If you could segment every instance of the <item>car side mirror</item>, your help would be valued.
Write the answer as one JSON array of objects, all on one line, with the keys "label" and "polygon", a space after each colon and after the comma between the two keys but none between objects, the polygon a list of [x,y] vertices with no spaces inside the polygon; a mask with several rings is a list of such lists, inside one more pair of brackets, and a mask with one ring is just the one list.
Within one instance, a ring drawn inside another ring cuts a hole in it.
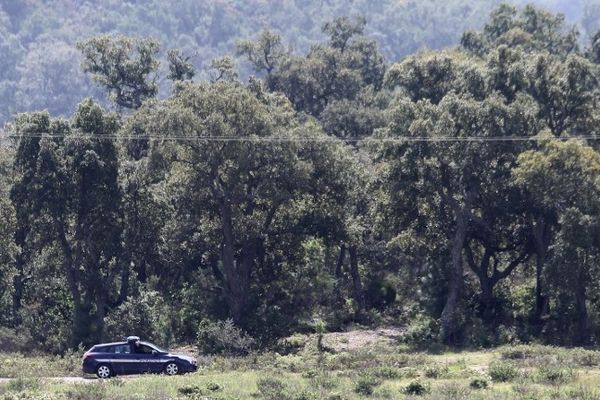
[{"label": "car side mirror", "polygon": [[157,355],[160,353],[156,350],[152,350],[152,354],[156,356]]}]

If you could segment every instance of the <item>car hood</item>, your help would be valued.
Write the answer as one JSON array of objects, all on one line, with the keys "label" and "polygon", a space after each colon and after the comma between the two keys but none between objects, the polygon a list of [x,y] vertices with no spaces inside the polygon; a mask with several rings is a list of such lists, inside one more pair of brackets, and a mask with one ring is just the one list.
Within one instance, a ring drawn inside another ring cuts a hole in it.
[{"label": "car hood", "polygon": [[179,354],[169,353],[168,356],[171,357],[179,358],[180,359],[188,362],[191,363],[195,361],[195,358],[194,358],[190,356]]}]

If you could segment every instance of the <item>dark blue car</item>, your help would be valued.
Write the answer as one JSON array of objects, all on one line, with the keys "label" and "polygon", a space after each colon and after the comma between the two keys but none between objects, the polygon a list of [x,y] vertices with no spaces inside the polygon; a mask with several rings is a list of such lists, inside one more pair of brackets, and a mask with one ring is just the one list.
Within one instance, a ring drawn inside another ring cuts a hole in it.
[{"label": "dark blue car", "polygon": [[174,375],[182,373],[193,372],[197,371],[197,360],[188,356],[171,353],[147,342],[140,341],[138,337],[132,336],[127,338],[127,341],[95,345],[85,353],[82,362],[82,368],[84,373],[96,374],[99,378],[105,379],[117,375],[148,373],[164,373],[168,375]]}]

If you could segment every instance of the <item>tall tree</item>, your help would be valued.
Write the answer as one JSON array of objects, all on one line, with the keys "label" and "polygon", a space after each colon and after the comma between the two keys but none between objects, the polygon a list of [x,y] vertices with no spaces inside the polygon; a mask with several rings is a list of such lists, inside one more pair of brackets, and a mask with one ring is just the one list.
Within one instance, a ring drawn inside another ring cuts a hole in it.
[{"label": "tall tree", "polygon": [[206,251],[204,259],[209,262],[217,280],[222,286],[222,294],[227,304],[230,315],[238,325],[244,323],[250,302],[250,290],[257,267],[265,265],[266,249],[269,245],[272,229],[292,229],[280,219],[285,209],[293,209],[293,205],[310,187],[311,162],[301,143],[294,138],[311,136],[310,132],[296,121],[293,111],[285,100],[279,96],[253,91],[237,82],[220,81],[210,84],[204,83],[197,85],[187,84],[180,87],[173,98],[162,102],[150,104],[140,110],[142,129],[187,138],[175,145],[170,156],[173,163],[170,169],[170,179],[182,186],[182,204],[190,204],[189,212],[198,217],[197,228],[204,237]]},{"label": "tall tree", "polygon": [[146,99],[154,97],[158,90],[156,83],[156,71],[159,65],[156,55],[159,50],[159,43],[151,39],[139,39],[122,36],[98,36],[78,43],[78,47],[83,56],[83,68],[85,72],[91,73],[95,81],[105,88],[110,98],[120,107],[130,109],[139,108]]},{"label": "tall tree", "polygon": [[600,242],[600,154],[589,147],[575,140],[565,142],[549,141],[543,144],[540,150],[526,152],[519,156],[519,165],[514,172],[517,182],[531,194],[534,206],[547,215],[555,215],[557,224],[554,228],[557,232],[557,238],[553,241],[552,252],[546,255],[552,267],[551,275],[557,292],[565,292],[572,300],[575,311],[572,330],[576,345],[588,343],[590,332],[590,325],[587,307],[589,284],[598,271],[597,259]]},{"label": "tall tree", "polygon": [[18,234],[25,237],[21,240],[26,254],[38,253],[51,243],[55,244],[60,252],[62,267],[73,305],[72,326],[72,345],[76,346],[80,343],[89,344],[102,339],[104,316],[112,298],[118,295],[115,281],[120,271],[118,261],[121,237],[120,216],[120,193],[117,180],[118,172],[117,154],[113,137],[118,127],[115,115],[107,114],[91,100],[86,100],[79,107],[71,123],[50,120],[47,114],[24,114],[15,124],[15,134],[20,138],[15,160],[18,176],[12,192],[13,203],[20,217]]}]

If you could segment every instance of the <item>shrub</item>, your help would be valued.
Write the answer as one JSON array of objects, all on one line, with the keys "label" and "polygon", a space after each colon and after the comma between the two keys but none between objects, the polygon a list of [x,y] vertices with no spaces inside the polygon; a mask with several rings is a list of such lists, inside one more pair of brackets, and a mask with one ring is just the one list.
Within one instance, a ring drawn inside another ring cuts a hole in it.
[{"label": "shrub", "polygon": [[403,341],[408,344],[419,348],[423,347],[427,347],[439,342],[440,338],[440,326],[438,321],[432,318],[421,315],[414,319],[402,337]]},{"label": "shrub", "polygon": [[452,382],[453,383],[446,384],[440,387],[439,392],[444,400],[467,400],[471,398],[471,392],[469,388],[458,383]]},{"label": "shrub", "polygon": [[361,395],[368,396],[372,395],[376,386],[381,385],[381,381],[376,378],[375,376],[371,375],[364,375],[359,377],[356,383],[354,388],[354,392]]},{"label": "shrub", "polygon": [[492,381],[497,382],[509,382],[515,379],[518,375],[519,371],[512,363],[504,362],[497,362],[492,363],[489,367],[488,372]]},{"label": "shrub", "polygon": [[20,376],[15,379],[11,380],[6,386],[9,391],[18,392],[29,390],[35,390],[39,389],[40,385],[39,380],[32,378],[28,378]]},{"label": "shrub", "polygon": [[186,385],[188,386],[184,386],[177,389],[177,392],[182,395],[187,397],[191,397],[204,394],[204,390],[198,386],[196,385]]},{"label": "shrub", "polygon": [[570,383],[576,379],[576,372],[571,368],[565,368],[557,366],[543,366],[538,369],[538,376],[541,381],[548,384],[553,385],[561,385]]},{"label": "shrub", "polygon": [[233,320],[219,321],[215,322],[208,320],[203,320],[200,324],[197,335],[197,343],[200,352],[204,354],[221,354],[233,356],[239,356],[246,355],[255,347],[255,340],[244,331],[234,325]]},{"label": "shrub", "polygon": [[168,345],[172,339],[172,331],[169,320],[165,317],[171,314],[168,310],[161,295],[155,291],[142,291],[139,295],[128,297],[125,302],[108,314],[109,315],[105,318],[106,332],[107,337],[115,338],[122,338],[132,334],[139,333],[144,335],[143,339],[164,345]]},{"label": "shrub", "polygon": [[413,381],[408,384],[402,391],[404,394],[418,396],[424,395],[430,392],[430,388],[429,385],[423,383],[417,380],[418,381]]},{"label": "shrub", "polygon": [[448,366],[433,365],[425,368],[424,373],[424,374],[427,378],[436,379],[437,379],[448,373]]},{"label": "shrub", "polygon": [[320,396],[315,393],[310,391],[304,390],[293,397],[294,400],[320,400]]},{"label": "shrub", "polygon": [[206,386],[207,389],[213,392],[223,390],[223,387],[217,383],[215,382],[208,382]]},{"label": "shrub", "polygon": [[401,371],[397,368],[384,366],[376,369],[373,372],[374,376],[381,379],[388,380],[395,379],[399,379],[402,375]]},{"label": "shrub", "polygon": [[473,389],[479,390],[480,389],[484,389],[488,388],[489,384],[487,380],[487,379],[479,377],[480,378],[473,378],[470,382],[469,386]]},{"label": "shrub", "polygon": [[535,352],[531,346],[522,345],[520,346],[514,346],[504,350],[500,353],[502,358],[508,360],[519,360],[529,358],[533,356]]},{"label": "shrub", "polygon": [[0,352],[20,352],[30,350],[30,346],[28,344],[30,338],[22,333],[18,334],[15,330],[4,327],[0,327]]},{"label": "shrub", "polygon": [[314,376],[310,379],[311,387],[322,390],[330,390],[338,386],[338,382],[331,374],[327,373],[322,373]]},{"label": "shrub", "polygon": [[257,381],[258,391],[262,399],[269,400],[286,400],[290,398],[286,386],[283,381],[273,378],[262,378]]},{"label": "shrub", "polygon": [[93,383],[88,383],[86,384],[76,384],[72,386],[67,390],[66,394],[68,399],[73,400],[101,400],[106,399],[106,389],[105,385],[101,384]]}]

